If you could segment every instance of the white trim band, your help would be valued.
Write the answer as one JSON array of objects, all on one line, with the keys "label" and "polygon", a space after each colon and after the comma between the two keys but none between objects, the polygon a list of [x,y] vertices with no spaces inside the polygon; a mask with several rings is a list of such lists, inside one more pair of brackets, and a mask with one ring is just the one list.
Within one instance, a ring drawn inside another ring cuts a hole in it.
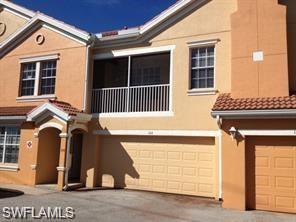
[{"label": "white trim band", "polygon": [[174,45],[167,45],[169,46],[151,47],[147,47],[134,49],[122,50],[112,50],[112,51],[107,53],[103,53],[95,54],[94,57],[95,60],[105,59],[112,58],[128,56],[139,55],[148,54],[165,52],[169,52],[175,49],[177,47]]},{"label": "white trim band", "polygon": [[276,110],[250,110],[230,111],[214,111],[211,113],[213,117],[220,116],[221,118],[234,119],[240,118],[243,119],[255,119],[259,117],[269,117],[283,118],[296,117],[296,109],[284,109],[278,110],[280,109]]},{"label": "white trim band", "polygon": [[205,40],[201,40],[199,41],[189,42],[187,43],[188,47],[198,47],[207,46],[216,45],[219,41],[220,43],[220,39],[216,38],[218,39]]},{"label": "white trim band", "polygon": [[245,137],[246,136],[296,136],[296,129],[288,130],[254,130],[245,129],[241,130],[238,130],[238,133],[243,136]]},{"label": "white trim band", "polygon": [[0,171],[14,171],[15,172],[19,170],[19,167],[17,166],[10,165],[12,166],[8,165],[0,165]]},{"label": "white trim band", "polygon": [[20,58],[20,63],[36,62],[43,61],[51,60],[55,60],[59,59],[59,54],[51,54],[49,55],[33,56],[26,57]]},{"label": "white trim band", "polygon": [[93,133],[97,135],[113,135],[128,136],[132,135],[133,136],[162,136],[191,137],[217,137],[220,135],[219,131],[193,130],[95,130]]}]

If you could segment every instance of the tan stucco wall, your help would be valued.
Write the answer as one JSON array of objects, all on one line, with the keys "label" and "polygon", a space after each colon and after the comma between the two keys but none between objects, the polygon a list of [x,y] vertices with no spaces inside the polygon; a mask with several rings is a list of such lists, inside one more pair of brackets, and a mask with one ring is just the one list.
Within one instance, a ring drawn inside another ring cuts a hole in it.
[{"label": "tan stucco wall", "polygon": [[[289,95],[289,90],[287,44],[286,11],[286,7],[282,5],[278,4],[278,0],[238,0],[238,11],[231,16],[232,40],[231,49],[232,47],[232,88],[231,92],[233,97],[261,97],[284,96]],[[262,51],[264,54],[264,61],[253,61],[253,52]]]},{"label": "tan stucco wall", "polygon": [[6,26],[6,30],[4,34],[0,36],[0,43],[3,41],[13,33],[27,22],[27,20],[21,17],[11,13],[6,10],[4,10],[0,8],[0,22],[4,23]]},{"label": "tan stucco wall", "polygon": [[296,12],[295,14],[296,8],[296,1],[292,0],[279,0],[279,3],[286,7],[287,9],[287,30],[288,50],[288,59],[289,77],[289,81],[290,91],[293,92],[296,90],[296,65],[295,61],[296,53],[296,41],[295,43],[296,35]]},{"label": "tan stucco wall", "polygon": [[[19,170],[15,172],[13,171],[0,171],[0,183],[7,183],[32,185],[35,183],[35,179],[31,166],[37,163],[34,160],[34,156],[35,156],[37,152],[37,148],[36,144],[34,140],[34,127],[32,124],[26,123],[21,126],[21,133],[19,150],[18,165]],[[27,141],[33,141],[33,145],[31,149],[27,149]]]},{"label": "tan stucco wall", "polygon": [[58,175],[57,167],[59,166],[60,143],[61,143],[59,135],[61,133],[59,130],[52,128],[42,130],[39,134],[39,143],[38,150],[37,165],[36,184],[44,184],[57,183]]},{"label": "tan stucco wall", "polygon": [[246,146],[248,139],[248,137],[245,139],[239,136],[237,140],[232,140],[229,134],[229,130],[233,125],[237,130],[244,129],[250,129],[254,130],[259,129],[266,130],[293,129],[295,128],[296,120],[292,119],[278,120],[274,119],[274,120],[267,119],[265,120],[223,120],[222,143],[222,175],[223,207],[226,208],[245,210],[246,208],[246,198],[247,192],[246,177],[246,173],[249,169],[247,168],[248,164],[246,161],[246,153],[249,150],[246,150]]},{"label": "tan stucco wall", "polygon": [[[222,0],[217,1],[211,1],[192,13],[188,15],[172,25],[167,29],[151,39],[148,43],[144,44],[143,47],[148,45],[152,47],[172,45],[176,46],[173,57],[173,107],[174,117],[128,118],[100,118],[99,123],[103,129],[118,129],[122,130],[127,129],[188,129],[217,130],[217,125],[215,121],[211,116],[210,112],[216,99],[216,95],[209,95],[189,96],[187,92],[189,88],[190,65],[190,59],[189,48],[187,43],[197,41],[205,40],[220,39],[216,46],[216,88],[221,92],[230,92],[231,72],[231,51],[230,16],[236,9],[236,1]],[[97,50],[98,54],[103,50]]]},{"label": "tan stucco wall", "polygon": [[[22,106],[39,104],[45,101],[42,101],[37,103],[19,102],[16,101],[19,92],[20,72],[21,67],[20,62],[20,58],[29,56],[42,55],[59,54],[59,59],[57,64],[56,90],[55,94],[58,100],[68,102],[73,106],[74,106],[82,110],[83,106],[84,86],[85,78],[86,47],[84,45],[46,28],[41,28],[3,57],[0,61],[0,96],[1,106]],[[43,34],[45,37],[45,42],[41,45],[36,44],[35,39],[38,34]]]}]

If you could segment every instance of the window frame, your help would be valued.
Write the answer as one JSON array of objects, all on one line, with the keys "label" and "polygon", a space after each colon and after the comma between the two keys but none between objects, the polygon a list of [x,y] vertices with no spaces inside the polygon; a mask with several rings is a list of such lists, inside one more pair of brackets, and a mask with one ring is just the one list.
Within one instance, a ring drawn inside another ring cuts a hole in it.
[{"label": "window frame", "polygon": [[[0,128],[5,128],[3,143],[0,144],[3,146],[2,154],[2,158],[0,160],[0,169],[1,171],[3,164],[4,166],[9,166],[9,165],[13,166],[17,166],[19,162],[20,145],[21,135],[21,130],[20,126],[16,125],[0,125]],[[6,147],[8,146],[18,146],[18,148],[17,161],[14,163],[10,163],[5,161]],[[8,127],[12,128],[16,128],[19,132],[19,134],[14,136],[18,136],[18,143],[7,143],[7,128],[10,128]],[[11,168],[11,169],[8,167],[7,170],[11,170],[18,169],[16,168]]]},{"label": "window frame", "polygon": [[[17,100],[24,101],[28,100],[28,101],[41,99],[52,99],[56,98],[55,93],[51,94],[41,94],[42,67],[41,63],[46,62],[55,61],[56,64],[55,69],[55,92],[56,90],[57,74],[58,66],[59,54],[55,54],[51,55],[34,57],[30,57],[20,58],[20,72],[19,91],[17,99]],[[23,65],[27,63],[35,63],[36,68],[35,71],[35,78],[34,91],[33,95],[27,95],[23,96],[22,93],[23,72]]]},{"label": "window frame", "polygon": [[[188,59],[189,63],[188,70],[188,88],[187,92],[188,96],[210,95],[214,95],[218,92],[217,87],[217,77],[216,73],[217,67],[217,43],[220,42],[220,39],[212,39],[210,40],[205,40],[190,42],[187,43],[188,47]],[[192,74],[192,50],[202,48],[208,48],[213,46],[214,50],[214,60],[213,87],[209,88],[191,88]]]}]

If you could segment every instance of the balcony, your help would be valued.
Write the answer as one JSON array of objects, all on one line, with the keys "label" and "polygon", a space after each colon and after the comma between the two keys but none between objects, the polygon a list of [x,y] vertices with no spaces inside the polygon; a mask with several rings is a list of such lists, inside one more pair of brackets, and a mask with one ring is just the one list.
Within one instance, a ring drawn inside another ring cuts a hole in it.
[{"label": "balcony", "polygon": [[169,111],[170,89],[170,84],[164,84],[162,85],[143,86],[129,87],[108,88],[100,89],[94,89],[92,92],[92,113],[115,113],[138,112],[164,112]]},{"label": "balcony", "polygon": [[161,54],[129,57],[95,61],[94,72],[94,83],[92,91],[91,112],[96,114],[105,115],[134,113],[156,114],[171,112],[171,96],[170,73],[170,53],[163,53]]}]

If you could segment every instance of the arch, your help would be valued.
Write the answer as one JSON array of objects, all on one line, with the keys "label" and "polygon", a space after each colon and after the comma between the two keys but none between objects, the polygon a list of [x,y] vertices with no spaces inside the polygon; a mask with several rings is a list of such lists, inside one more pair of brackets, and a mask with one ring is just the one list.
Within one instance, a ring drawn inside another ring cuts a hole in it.
[{"label": "arch", "polygon": [[42,124],[39,128],[39,132],[40,131],[47,128],[55,128],[61,131],[61,133],[63,129],[63,125],[57,123],[51,122],[46,123]]},{"label": "arch", "polygon": [[71,132],[78,129],[84,131],[84,132],[88,132],[88,127],[86,125],[80,124],[75,124],[71,126],[69,130],[71,131],[69,132]]}]

